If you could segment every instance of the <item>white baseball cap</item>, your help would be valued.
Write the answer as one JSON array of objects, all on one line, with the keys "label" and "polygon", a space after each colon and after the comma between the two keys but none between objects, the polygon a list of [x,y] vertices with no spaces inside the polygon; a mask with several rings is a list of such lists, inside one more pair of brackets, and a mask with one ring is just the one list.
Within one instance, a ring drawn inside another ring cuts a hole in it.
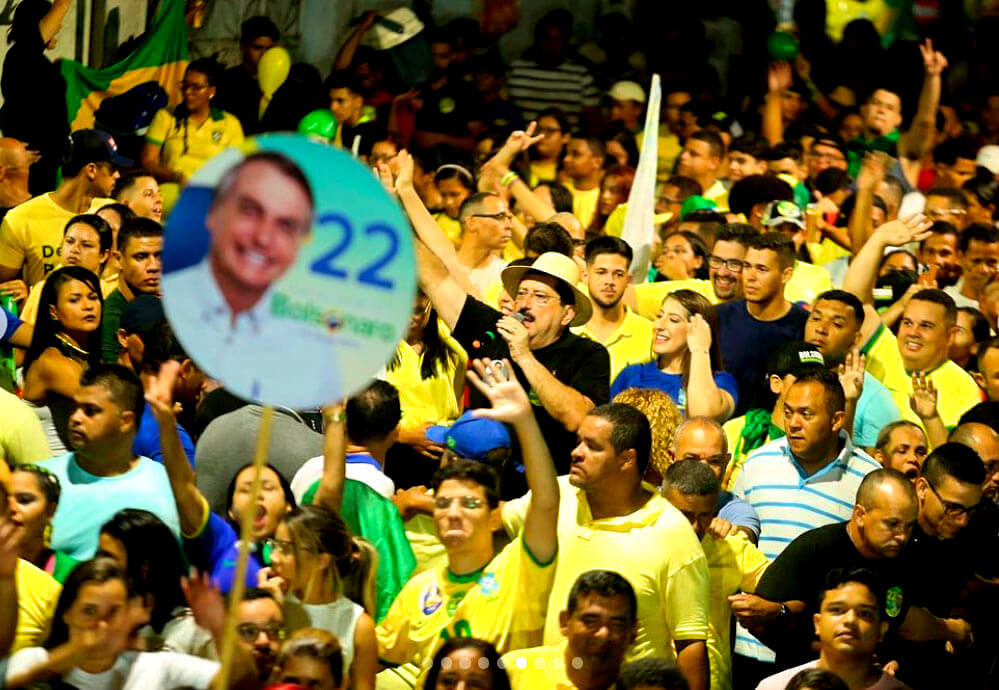
[{"label": "white baseball cap", "polygon": [[612,86],[608,94],[612,99],[619,101],[635,101],[642,103],[646,103],[646,95],[643,88],[637,83],[633,81],[619,81]]},{"label": "white baseball cap", "polygon": [[994,175],[999,174],[999,145],[986,145],[979,150],[976,160],[976,164],[986,168]]}]

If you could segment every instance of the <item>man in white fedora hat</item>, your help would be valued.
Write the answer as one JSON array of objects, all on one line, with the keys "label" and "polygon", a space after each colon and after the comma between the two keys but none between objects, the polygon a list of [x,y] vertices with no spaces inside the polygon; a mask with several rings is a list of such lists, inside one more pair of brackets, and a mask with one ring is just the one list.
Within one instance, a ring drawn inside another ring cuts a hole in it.
[{"label": "man in white fedora hat", "polygon": [[[510,359],[516,376],[529,393],[537,420],[548,443],[559,474],[567,473],[570,463],[570,452],[576,444],[576,431],[587,412],[595,406],[607,402],[609,394],[609,355],[602,344],[572,334],[568,328],[586,323],[593,312],[589,297],[578,288],[579,270],[572,258],[556,252],[544,252],[529,266],[510,266],[502,271],[502,281],[507,292],[514,297],[514,312],[509,317],[469,296],[439,260],[421,248],[418,255],[420,285],[454,336],[473,358]],[[518,475],[514,470],[504,477],[503,493],[518,496]],[[474,389],[471,394],[471,407],[489,407],[488,401]]]}]

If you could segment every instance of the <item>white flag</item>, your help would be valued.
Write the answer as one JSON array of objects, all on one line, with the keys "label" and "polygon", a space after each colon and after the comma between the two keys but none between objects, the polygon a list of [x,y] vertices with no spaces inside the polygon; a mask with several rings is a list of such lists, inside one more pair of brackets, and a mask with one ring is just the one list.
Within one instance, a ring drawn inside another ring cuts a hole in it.
[{"label": "white flag", "polygon": [[651,82],[641,151],[634,181],[629,195],[627,209],[621,236],[631,247],[634,253],[631,269],[633,283],[637,284],[646,282],[651,260],[651,250],[653,245],[655,229],[654,222],[656,177],[657,175],[661,87],[659,74],[654,74]]}]

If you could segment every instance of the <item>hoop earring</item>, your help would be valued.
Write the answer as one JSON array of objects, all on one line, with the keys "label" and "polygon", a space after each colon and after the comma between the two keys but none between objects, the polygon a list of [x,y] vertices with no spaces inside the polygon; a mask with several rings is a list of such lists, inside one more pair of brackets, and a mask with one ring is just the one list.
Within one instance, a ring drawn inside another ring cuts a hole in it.
[{"label": "hoop earring", "polygon": [[52,527],[51,523],[47,523],[43,531],[43,544],[45,548],[49,548],[51,541]]}]

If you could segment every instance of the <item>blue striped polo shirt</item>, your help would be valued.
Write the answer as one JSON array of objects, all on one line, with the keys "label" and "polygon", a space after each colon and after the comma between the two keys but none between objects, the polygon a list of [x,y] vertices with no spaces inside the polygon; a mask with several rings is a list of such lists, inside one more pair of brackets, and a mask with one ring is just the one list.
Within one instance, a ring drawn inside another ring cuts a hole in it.
[{"label": "blue striped polo shirt", "polygon": [[[867,474],[882,467],[872,457],[853,445],[846,432],[839,432],[843,447],[835,460],[809,476],[791,452],[786,437],[770,442],[749,454],[733,487],[733,493],[748,502],[759,516],[761,525],[759,548],[772,562],[789,543],[806,531],[830,524],[848,520],[851,516],[860,483]],[[764,661],[774,661],[772,652],[739,625],[736,638],[736,653]]]}]

